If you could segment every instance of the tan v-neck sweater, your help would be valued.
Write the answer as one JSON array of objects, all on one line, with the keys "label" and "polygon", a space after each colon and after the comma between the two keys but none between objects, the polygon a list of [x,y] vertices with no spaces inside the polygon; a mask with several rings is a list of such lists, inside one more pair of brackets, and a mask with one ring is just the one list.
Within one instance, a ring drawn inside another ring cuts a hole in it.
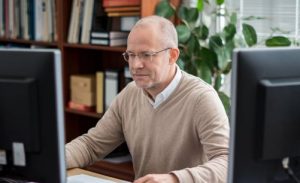
[{"label": "tan v-neck sweater", "polygon": [[134,82],[130,83],[116,98],[109,109],[94,128],[90,129],[88,133],[74,140],[66,145],[66,154],[68,167],[82,167],[102,158],[123,142],[126,141],[132,157],[136,178],[143,176],[150,173],[168,173],[173,172],[178,178],[181,183],[206,182],[226,182],[229,133],[229,128],[228,119],[222,104],[213,88],[198,78],[188,74],[182,71],[182,77],[180,83],[170,97],[155,109],[149,102],[142,89],[136,87]]}]

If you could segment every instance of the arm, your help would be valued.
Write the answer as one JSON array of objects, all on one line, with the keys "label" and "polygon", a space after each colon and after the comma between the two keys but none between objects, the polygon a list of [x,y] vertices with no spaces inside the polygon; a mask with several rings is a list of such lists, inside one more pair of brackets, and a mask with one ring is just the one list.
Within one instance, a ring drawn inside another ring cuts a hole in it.
[{"label": "arm", "polygon": [[104,157],[124,141],[123,133],[122,132],[121,121],[119,116],[117,112],[117,103],[116,99],[109,109],[99,121],[95,127],[90,129],[87,134],[85,134],[75,139],[66,145],[66,156],[67,168],[79,167],[83,167],[103,158]]},{"label": "arm", "polygon": [[175,171],[171,172],[175,174],[181,183],[186,182],[226,182],[227,174],[228,155],[229,127],[228,119],[222,104],[216,92],[214,91],[208,91],[199,96],[195,107],[194,116],[195,127],[197,131],[199,140],[203,146],[204,151],[204,155],[207,159],[207,162],[199,166]]}]

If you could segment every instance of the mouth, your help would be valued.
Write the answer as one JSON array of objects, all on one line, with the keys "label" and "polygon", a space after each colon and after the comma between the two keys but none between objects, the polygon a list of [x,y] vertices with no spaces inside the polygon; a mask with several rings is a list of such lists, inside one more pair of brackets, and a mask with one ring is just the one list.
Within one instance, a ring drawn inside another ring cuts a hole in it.
[{"label": "mouth", "polygon": [[147,77],[149,75],[143,74],[133,74],[133,78],[138,79]]}]

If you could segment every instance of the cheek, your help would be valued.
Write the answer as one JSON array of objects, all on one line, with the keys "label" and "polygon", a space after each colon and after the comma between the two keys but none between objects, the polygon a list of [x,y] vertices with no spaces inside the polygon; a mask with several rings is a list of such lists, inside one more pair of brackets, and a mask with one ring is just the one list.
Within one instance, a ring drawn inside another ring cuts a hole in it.
[{"label": "cheek", "polygon": [[155,77],[155,79],[161,81],[165,79],[168,73],[168,69],[167,66],[162,64],[163,65],[160,65],[156,67],[155,68],[155,73],[154,71]]}]

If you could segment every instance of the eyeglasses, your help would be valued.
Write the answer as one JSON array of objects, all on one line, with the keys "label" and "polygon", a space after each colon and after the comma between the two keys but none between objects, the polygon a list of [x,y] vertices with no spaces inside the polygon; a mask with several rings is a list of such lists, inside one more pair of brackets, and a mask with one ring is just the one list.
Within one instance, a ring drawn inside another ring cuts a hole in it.
[{"label": "eyeglasses", "polygon": [[125,61],[128,62],[132,61],[136,58],[134,57],[138,57],[140,61],[146,62],[150,62],[152,61],[152,57],[156,55],[161,52],[171,49],[172,48],[165,48],[165,49],[153,52],[149,51],[142,52],[137,54],[130,52],[125,52],[122,54],[124,58]]}]

